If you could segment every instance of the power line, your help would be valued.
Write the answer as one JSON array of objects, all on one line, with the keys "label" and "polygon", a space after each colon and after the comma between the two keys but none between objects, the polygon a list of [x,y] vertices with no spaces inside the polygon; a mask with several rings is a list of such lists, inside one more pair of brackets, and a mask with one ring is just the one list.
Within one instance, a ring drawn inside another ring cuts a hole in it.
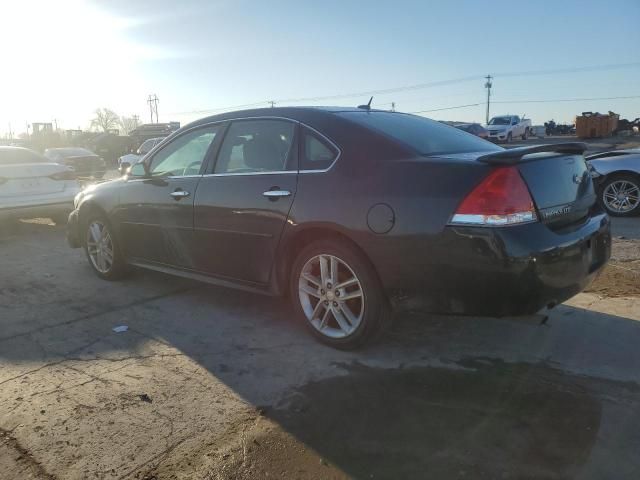
[{"label": "power line", "polygon": [[469,104],[456,106],[440,108],[436,109],[424,110],[409,112],[407,113],[416,114],[421,113],[434,112],[448,110],[464,108],[470,107],[474,107],[479,106],[484,104],[482,103],[475,103],[473,104]]},{"label": "power line", "polygon": [[524,103],[548,103],[563,102],[586,101],[608,100],[629,99],[633,99],[640,98],[640,95],[633,96],[625,96],[603,97],[581,98],[557,99],[531,100],[520,100],[498,101],[494,101],[493,103],[503,104]]},{"label": "power line", "polygon": [[[288,103],[313,102],[360,97],[382,95],[449,85],[478,80],[487,77],[482,74],[464,77],[390,88],[310,97],[290,98],[271,100],[266,100],[238,105],[208,109],[177,112],[173,112],[172,115],[213,113],[222,111],[270,105],[272,101],[279,104]],[[609,70],[640,67],[640,62],[632,62],[630,63],[596,65],[555,69],[520,71],[496,73],[491,78],[545,75]]]},{"label": "power line", "polygon": [[150,112],[150,119],[151,123],[154,123],[154,113],[155,115],[156,123],[158,123],[158,112],[157,105],[159,101],[159,100],[156,94],[152,94],[154,95],[149,95],[148,98],[147,103],[149,104]]}]

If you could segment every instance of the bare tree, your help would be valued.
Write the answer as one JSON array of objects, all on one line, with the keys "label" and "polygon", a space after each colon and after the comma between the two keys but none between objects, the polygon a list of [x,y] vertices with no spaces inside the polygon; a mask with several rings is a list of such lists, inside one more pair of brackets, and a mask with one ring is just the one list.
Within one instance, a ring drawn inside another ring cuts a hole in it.
[{"label": "bare tree", "polygon": [[138,116],[134,115],[135,116],[129,117],[121,116],[119,120],[119,124],[121,128],[122,134],[127,135],[132,131],[137,128],[140,124]]},{"label": "bare tree", "polygon": [[91,121],[91,127],[107,132],[108,130],[116,128],[119,124],[119,117],[116,113],[109,109],[105,108],[100,108],[95,110],[95,117]]}]

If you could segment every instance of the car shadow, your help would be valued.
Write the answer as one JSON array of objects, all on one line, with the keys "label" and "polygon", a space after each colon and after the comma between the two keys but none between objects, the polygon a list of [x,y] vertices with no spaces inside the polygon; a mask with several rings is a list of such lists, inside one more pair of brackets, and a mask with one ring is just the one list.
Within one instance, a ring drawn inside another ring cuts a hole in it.
[{"label": "car shadow", "polygon": [[[126,282],[105,285],[74,265],[78,279],[104,290],[104,301],[87,312],[71,309],[36,328],[0,333],[0,360],[15,363],[50,365],[94,359],[146,358],[173,348],[193,361],[250,405],[259,409],[283,431],[350,477],[363,478],[571,478],[583,472],[602,457],[593,448],[609,450],[608,466],[615,469],[615,462],[635,462],[632,450],[638,446],[637,434],[622,430],[614,440],[622,449],[610,450],[612,439],[600,435],[603,425],[613,421],[606,413],[608,401],[630,402],[632,415],[624,421],[638,425],[637,366],[640,362],[640,323],[630,319],[566,306],[554,310],[546,327],[535,322],[400,314],[392,330],[373,345],[356,352],[335,351],[314,341],[283,300],[187,282],[158,274],[137,272]],[[47,289],[31,298],[32,304],[45,303]],[[112,327],[124,324],[130,329],[122,334],[113,333]],[[21,322],[17,315],[1,319],[4,324]],[[19,298],[8,297],[18,308]],[[78,305],[90,298],[75,298]],[[295,455],[295,448],[281,455]],[[138,301],[140,291],[148,296]],[[162,408],[160,398],[153,408]]]}]

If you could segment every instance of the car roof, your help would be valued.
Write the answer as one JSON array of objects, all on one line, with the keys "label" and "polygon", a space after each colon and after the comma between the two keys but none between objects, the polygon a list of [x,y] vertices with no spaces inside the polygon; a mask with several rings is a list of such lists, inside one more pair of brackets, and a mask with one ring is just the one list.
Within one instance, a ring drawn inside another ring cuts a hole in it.
[{"label": "car roof", "polygon": [[196,126],[202,124],[239,118],[252,117],[281,117],[301,121],[315,117],[319,119],[336,113],[347,112],[389,112],[386,110],[379,110],[373,109],[369,110],[353,107],[325,106],[297,106],[295,107],[284,107],[262,108],[233,111],[210,116],[200,119],[190,124],[190,126]]}]

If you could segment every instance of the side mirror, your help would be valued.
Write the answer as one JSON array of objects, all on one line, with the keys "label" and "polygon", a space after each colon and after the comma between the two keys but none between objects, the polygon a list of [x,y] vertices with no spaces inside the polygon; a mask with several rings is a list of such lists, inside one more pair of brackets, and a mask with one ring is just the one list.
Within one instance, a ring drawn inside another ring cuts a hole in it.
[{"label": "side mirror", "polygon": [[129,175],[133,177],[145,177],[148,175],[148,171],[145,163],[143,162],[139,162],[128,168],[128,171]]}]

